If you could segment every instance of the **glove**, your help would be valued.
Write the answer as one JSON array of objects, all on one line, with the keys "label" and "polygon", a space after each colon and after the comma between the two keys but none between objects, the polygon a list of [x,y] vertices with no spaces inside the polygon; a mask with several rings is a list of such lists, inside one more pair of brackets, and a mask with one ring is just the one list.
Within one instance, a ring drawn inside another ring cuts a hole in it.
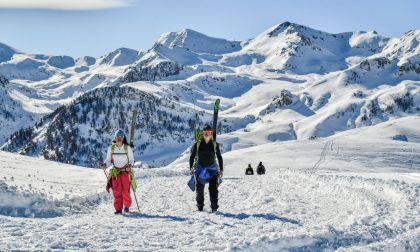
[{"label": "glove", "polygon": [[222,178],[223,176],[223,171],[219,171],[219,177]]},{"label": "glove", "polygon": [[106,190],[109,194],[110,192],[110,188],[111,190],[112,186],[111,180],[109,181],[108,182],[106,186]]},{"label": "glove", "polygon": [[99,163],[100,168],[105,169],[106,168],[105,164],[101,162],[100,165]]}]

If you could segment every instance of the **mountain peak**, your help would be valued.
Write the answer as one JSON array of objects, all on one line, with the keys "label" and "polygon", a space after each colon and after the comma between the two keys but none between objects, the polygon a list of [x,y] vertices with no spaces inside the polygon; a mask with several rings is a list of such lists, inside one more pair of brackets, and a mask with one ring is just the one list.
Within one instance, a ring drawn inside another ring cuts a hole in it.
[{"label": "mountain peak", "polygon": [[294,32],[298,32],[298,33],[310,30],[312,31],[316,31],[314,29],[295,23],[294,23],[287,21],[280,24],[274,26],[268,29],[265,33],[266,34],[270,37],[274,37],[277,36],[287,30],[289,33]]},{"label": "mountain peak", "polygon": [[0,50],[5,50],[12,51],[17,53],[20,52],[16,49],[6,44],[0,42]]},{"label": "mountain peak", "polygon": [[140,58],[141,54],[139,51],[132,49],[124,47],[121,47],[103,56],[99,59],[100,64],[106,64],[114,66],[122,66],[131,64]]},{"label": "mountain peak", "polygon": [[184,34],[188,36],[199,36],[210,37],[206,35],[197,31],[187,28],[182,29],[179,33],[178,31],[178,33]]},{"label": "mountain peak", "polygon": [[240,41],[231,41],[224,39],[212,37],[209,36],[191,29],[184,29],[177,32],[173,32],[163,33],[157,41],[157,45],[163,46],[172,49],[178,47],[190,50],[196,53],[206,53],[219,54],[228,53],[236,51],[240,49]]},{"label": "mountain peak", "polygon": [[0,63],[6,61],[10,60],[15,53],[20,53],[19,51],[5,44],[1,43],[0,44]]},{"label": "mountain peak", "polygon": [[185,44],[187,40],[211,40],[215,38],[208,36],[204,34],[191,29],[185,28],[180,31],[176,32],[167,32],[162,34],[159,39],[157,43],[167,47],[170,47],[181,46]]}]

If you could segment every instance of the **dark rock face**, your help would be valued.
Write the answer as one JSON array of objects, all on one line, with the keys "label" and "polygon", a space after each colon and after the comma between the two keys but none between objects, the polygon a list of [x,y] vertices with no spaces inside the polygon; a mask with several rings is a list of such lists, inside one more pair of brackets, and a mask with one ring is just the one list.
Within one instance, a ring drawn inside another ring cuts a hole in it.
[{"label": "dark rock face", "polygon": [[378,57],[380,58],[376,58],[362,61],[359,66],[360,66],[360,68],[367,71],[371,71],[374,67],[378,69],[385,69],[386,65],[392,64],[391,63],[391,62],[388,58],[384,57]]},{"label": "dark rock face", "polygon": [[171,61],[162,61],[155,65],[149,65],[150,61],[146,60],[142,61],[136,65],[129,68],[119,80],[119,84],[129,83],[139,81],[152,81],[174,75],[178,75],[183,68],[183,66],[175,62]]},{"label": "dark rock face", "polygon": [[5,88],[8,83],[9,83],[8,79],[1,75],[0,76],[0,87],[1,87]]},{"label": "dark rock face", "polygon": [[286,90],[282,90],[280,96],[273,99],[273,100],[265,109],[260,112],[260,115],[264,115],[275,111],[278,109],[286,107],[290,105],[296,101],[297,99],[290,91]]},{"label": "dark rock face", "polygon": [[417,73],[415,74],[420,74],[420,63],[411,63],[409,62],[402,65],[398,68],[398,75],[401,75],[405,73],[412,72]]}]

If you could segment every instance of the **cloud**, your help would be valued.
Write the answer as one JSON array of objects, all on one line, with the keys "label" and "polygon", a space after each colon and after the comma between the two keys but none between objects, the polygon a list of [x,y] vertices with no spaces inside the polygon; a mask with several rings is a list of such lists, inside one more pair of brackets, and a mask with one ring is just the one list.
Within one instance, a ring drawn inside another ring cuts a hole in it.
[{"label": "cloud", "polygon": [[132,3],[132,0],[0,0],[0,9],[44,9],[67,10],[87,10],[106,9],[123,7],[128,6]]}]

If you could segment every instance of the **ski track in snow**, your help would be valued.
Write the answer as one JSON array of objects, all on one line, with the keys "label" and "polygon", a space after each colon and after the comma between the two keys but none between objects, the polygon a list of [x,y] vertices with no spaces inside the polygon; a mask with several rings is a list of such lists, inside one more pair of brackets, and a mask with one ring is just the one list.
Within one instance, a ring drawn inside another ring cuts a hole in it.
[{"label": "ski track in snow", "polygon": [[[220,187],[220,212],[211,215],[207,189],[205,212],[196,212],[195,196],[186,185],[188,175],[169,168],[137,170],[139,186],[137,194],[141,210],[137,212],[134,202],[130,216],[114,216],[111,197],[97,190],[102,178],[98,176],[92,178],[91,186],[85,188],[85,195],[61,199],[48,199],[35,192],[29,196],[40,205],[54,212],[48,216],[37,214],[35,204],[28,207],[32,215],[17,214],[0,207],[0,250],[82,250],[181,251],[283,251],[308,251],[370,249],[409,250],[415,251],[420,249],[420,211],[419,200],[420,184],[394,180],[335,174],[325,174],[301,171],[285,168],[267,167],[267,176],[244,176],[238,171],[226,171],[226,176]],[[12,184],[19,184],[17,175],[15,181],[1,179],[2,192],[14,196],[24,195]],[[71,181],[61,189],[67,191],[78,177],[65,176]],[[323,154],[332,149],[333,141],[324,145]],[[86,175],[102,172],[87,168]]]}]

